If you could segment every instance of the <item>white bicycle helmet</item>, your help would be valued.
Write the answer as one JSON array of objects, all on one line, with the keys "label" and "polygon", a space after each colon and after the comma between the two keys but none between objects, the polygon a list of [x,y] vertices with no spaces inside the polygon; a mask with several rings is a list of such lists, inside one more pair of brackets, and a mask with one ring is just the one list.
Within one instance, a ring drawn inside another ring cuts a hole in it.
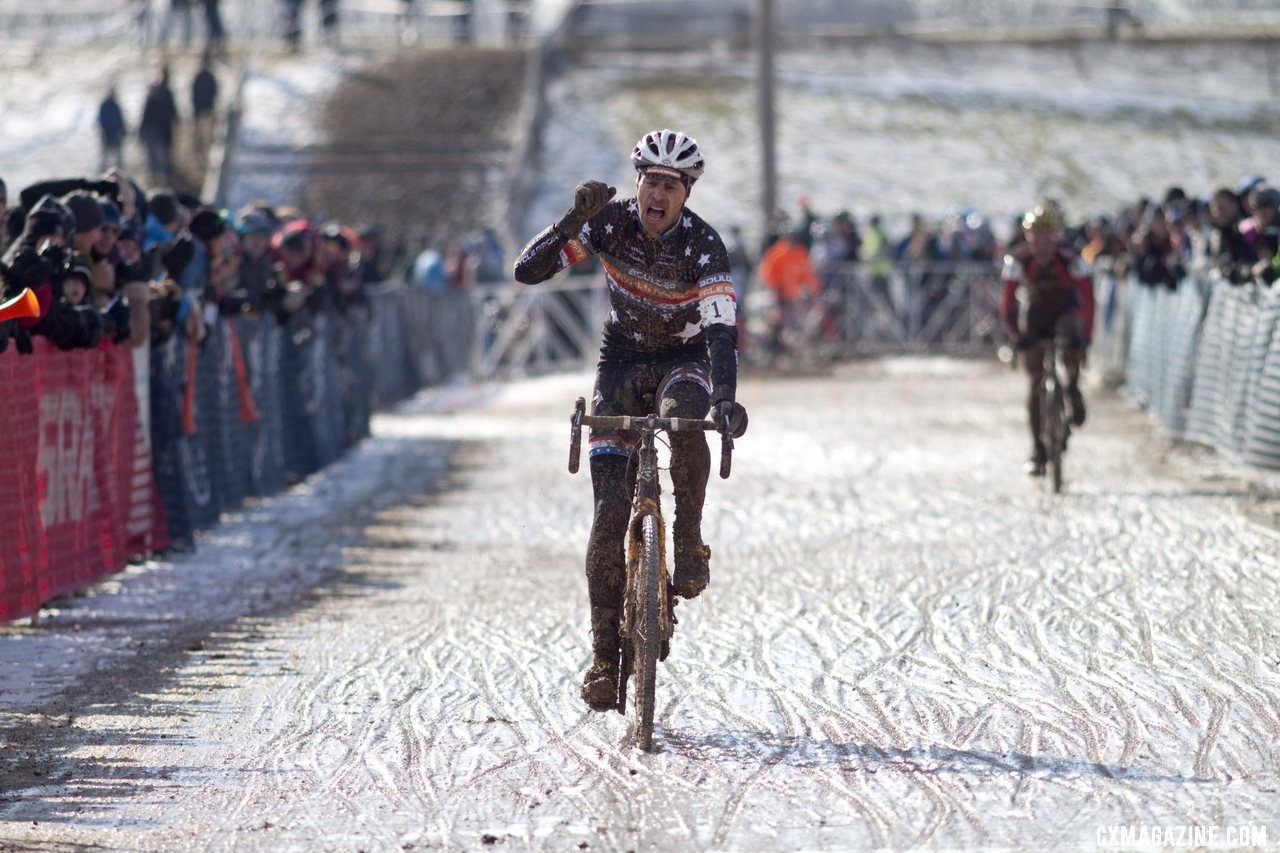
[{"label": "white bicycle helmet", "polygon": [[631,161],[640,172],[654,167],[671,170],[689,178],[691,183],[703,175],[705,165],[697,141],[681,132],[664,129],[649,132],[638,141],[631,155]]}]

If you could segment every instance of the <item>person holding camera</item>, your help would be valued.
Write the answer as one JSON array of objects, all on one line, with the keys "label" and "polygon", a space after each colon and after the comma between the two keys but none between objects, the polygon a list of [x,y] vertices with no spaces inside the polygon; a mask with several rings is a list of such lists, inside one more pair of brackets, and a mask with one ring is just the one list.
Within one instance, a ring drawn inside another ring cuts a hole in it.
[{"label": "person holding camera", "polygon": [[[44,336],[60,349],[94,348],[102,341],[105,326],[102,317],[91,306],[75,303],[72,299],[85,299],[93,274],[91,265],[83,255],[69,251],[66,246],[49,238],[36,248],[30,245],[19,248],[4,264],[0,272],[8,287],[18,292],[29,286],[36,295],[41,307],[39,317],[17,320],[9,331],[19,351],[28,354],[34,351],[31,335]],[[0,351],[9,343],[6,337],[0,346]]]}]

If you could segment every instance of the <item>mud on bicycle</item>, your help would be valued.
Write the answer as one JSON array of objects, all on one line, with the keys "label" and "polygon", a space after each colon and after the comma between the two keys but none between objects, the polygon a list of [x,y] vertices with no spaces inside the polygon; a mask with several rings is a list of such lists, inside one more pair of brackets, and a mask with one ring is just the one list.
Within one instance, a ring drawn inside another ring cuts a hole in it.
[{"label": "mud on bicycle", "polygon": [[656,436],[659,431],[719,431],[722,437],[720,478],[728,478],[731,470],[733,442],[728,416],[720,423],[710,419],[663,418],[655,414],[645,416],[585,414],[585,398],[578,397],[571,420],[569,472],[578,472],[582,426],[610,430],[637,431],[640,439],[634,457],[635,483],[627,535],[623,609],[619,627],[621,638],[617,682],[613,709],[625,715],[629,679],[635,678],[634,740],[640,749],[651,749],[655,704],[657,663],[666,659],[676,623],[674,608],[677,601],[666,562],[666,532],[661,509],[661,494]]}]

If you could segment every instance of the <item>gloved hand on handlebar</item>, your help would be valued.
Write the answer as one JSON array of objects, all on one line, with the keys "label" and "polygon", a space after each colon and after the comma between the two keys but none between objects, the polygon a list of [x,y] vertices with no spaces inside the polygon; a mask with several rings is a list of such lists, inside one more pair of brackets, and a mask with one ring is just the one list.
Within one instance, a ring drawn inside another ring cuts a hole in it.
[{"label": "gloved hand on handlebar", "polygon": [[597,180],[587,180],[580,183],[575,190],[574,205],[555,225],[555,230],[566,239],[576,236],[584,224],[603,209],[606,204],[616,195],[617,189]]},{"label": "gloved hand on handlebar", "polygon": [[734,438],[739,438],[746,433],[748,425],[748,413],[742,405],[732,400],[713,400],[711,411],[711,418],[719,425],[723,425],[727,416],[729,424],[729,433]]}]

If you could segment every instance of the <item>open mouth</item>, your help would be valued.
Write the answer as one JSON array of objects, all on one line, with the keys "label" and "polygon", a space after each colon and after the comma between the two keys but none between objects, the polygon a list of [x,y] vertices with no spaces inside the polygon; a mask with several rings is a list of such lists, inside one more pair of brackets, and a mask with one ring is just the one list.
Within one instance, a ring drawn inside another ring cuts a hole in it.
[{"label": "open mouth", "polygon": [[647,206],[644,210],[643,219],[646,225],[652,225],[656,226],[661,224],[665,221],[666,211],[665,207],[651,206]]}]

